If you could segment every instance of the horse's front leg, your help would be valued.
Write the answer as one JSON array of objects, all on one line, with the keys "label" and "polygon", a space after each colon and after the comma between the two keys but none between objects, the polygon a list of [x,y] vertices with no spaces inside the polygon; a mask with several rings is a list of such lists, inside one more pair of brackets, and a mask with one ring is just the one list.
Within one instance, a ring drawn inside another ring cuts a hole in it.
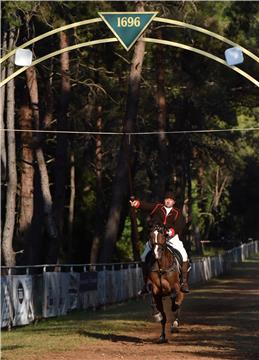
[{"label": "horse's front leg", "polygon": [[174,286],[174,294],[175,295],[171,296],[172,300],[172,310],[173,312],[177,311],[178,307],[179,309],[184,299],[184,293],[181,292],[179,283],[175,283]]},{"label": "horse's front leg", "polygon": [[166,320],[166,315],[164,311],[163,305],[162,296],[153,294],[153,297],[155,302],[156,308],[158,312],[159,316],[159,320],[161,324],[162,328],[160,337],[158,342],[160,343],[164,343],[167,342],[166,337],[165,330]]},{"label": "horse's front leg", "polygon": [[175,317],[171,324],[170,331],[173,335],[173,333],[177,333],[179,332],[179,328],[180,322],[179,323],[180,313],[180,308],[178,308],[175,312]]},{"label": "horse's front leg", "polygon": [[184,294],[180,291],[180,287],[176,285],[174,293],[171,295],[171,299],[172,303],[171,309],[174,314],[174,319],[171,325],[170,331],[171,333],[175,333],[179,332],[179,325],[180,311],[180,307],[184,299]]}]

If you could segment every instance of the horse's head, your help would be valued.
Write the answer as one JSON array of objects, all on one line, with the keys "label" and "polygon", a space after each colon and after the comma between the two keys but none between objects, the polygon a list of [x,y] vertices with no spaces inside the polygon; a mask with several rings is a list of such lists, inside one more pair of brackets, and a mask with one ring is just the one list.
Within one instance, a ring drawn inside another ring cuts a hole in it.
[{"label": "horse's head", "polygon": [[162,225],[155,225],[151,228],[150,235],[150,241],[152,248],[153,254],[154,252],[155,259],[161,259],[162,254],[165,248],[166,248],[166,244],[165,227]]}]

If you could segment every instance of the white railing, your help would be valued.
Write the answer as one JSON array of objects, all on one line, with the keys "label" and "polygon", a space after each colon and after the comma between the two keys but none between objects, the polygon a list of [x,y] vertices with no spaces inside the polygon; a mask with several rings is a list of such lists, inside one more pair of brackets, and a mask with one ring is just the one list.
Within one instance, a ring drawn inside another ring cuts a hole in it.
[{"label": "white railing", "polygon": [[[142,269],[138,262],[130,263],[98,264],[50,264],[30,266],[2,267],[1,288],[1,327],[9,327],[29,324],[38,318],[65,315],[71,310],[78,309],[96,308],[109,304],[122,302],[137,296],[137,292],[143,285]],[[231,271],[231,263],[240,262],[259,251],[259,241],[252,241],[227,251],[224,254],[200,259],[193,262],[190,277],[190,284],[203,282],[227,272]]]}]

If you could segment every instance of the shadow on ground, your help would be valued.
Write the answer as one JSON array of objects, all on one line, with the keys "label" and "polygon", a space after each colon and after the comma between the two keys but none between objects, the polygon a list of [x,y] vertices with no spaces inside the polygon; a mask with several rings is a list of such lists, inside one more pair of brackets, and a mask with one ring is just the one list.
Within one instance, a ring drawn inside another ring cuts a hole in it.
[{"label": "shadow on ground", "polygon": [[92,338],[103,340],[108,340],[114,342],[119,342],[138,343],[142,343],[145,341],[139,337],[124,335],[110,334],[104,334],[97,332],[92,332],[83,330],[79,330],[79,334],[85,336]]},{"label": "shadow on ground", "polygon": [[174,335],[174,344],[181,346],[185,346],[189,354],[188,346],[192,346],[196,348],[191,352],[197,356],[231,359],[254,359],[259,358],[259,279],[259,261],[256,257],[245,263],[234,266],[231,275],[226,276],[211,281],[201,287],[195,287],[183,305],[182,314],[183,325],[180,334]]}]

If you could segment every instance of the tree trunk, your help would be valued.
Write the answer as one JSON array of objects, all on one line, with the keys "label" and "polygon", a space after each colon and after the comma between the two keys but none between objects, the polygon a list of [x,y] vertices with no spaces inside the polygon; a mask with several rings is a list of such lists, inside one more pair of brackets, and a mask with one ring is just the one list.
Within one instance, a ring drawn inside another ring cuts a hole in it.
[{"label": "tree trunk", "polygon": [[[191,162],[190,155],[188,159],[187,176],[187,198],[184,203],[183,209],[183,213],[185,217],[187,226],[186,225],[185,240],[185,246],[188,254],[192,253],[191,252],[192,239],[192,228],[193,230],[192,221],[192,202],[193,204],[192,197],[192,187],[191,166]],[[190,149],[189,151],[189,156],[190,154]]]},{"label": "tree trunk", "polygon": [[[156,78],[157,86],[156,97],[157,111],[158,115],[157,115],[159,135],[158,136],[158,160],[159,158],[158,167],[158,181],[156,189],[156,195],[157,199],[161,201],[164,195],[166,189],[168,174],[168,155],[167,138],[165,132],[167,128],[167,111],[166,107],[165,84],[165,76],[164,51],[164,47],[160,48],[156,48],[156,52],[155,56],[156,60],[156,72],[157,80]],[[157,38],[161,39],[161,30],[159,30],[157,34]]]},{"label": "tree trunk", "polygon": [[141,260],[140,255],[140,242],[138,230],[138,226],[137,222],[136,211],[135,209],[131,207],[130,210],[131,229],[131,241],[132,245],[133,257],[134,261],[139,261]]},{"label": "tree trunk", "polygon": [[[128,206],[129,192],[129,173],[128,168],[129,160],[132,159],[133,147],[133,138],[129,145],[129,142],[128,136],[125,135],[122,140],[119,153],[117,168],[113,184],[111,205],[106,226],[104,241],[101,253],[100,260],[102,262],[111,262],[115,244],[118,238],[119,229],[122,218],[122,212],[123,206]],[[128,90],[125,119],[124,120],[124,132],[130,132],[134,131],[136,121],[138,106],[140,85],[142,65],[144,57],[145,43],[140,40],[136,43],[130,71]],[[137,2],[136,11],[144,11],[143,2]]]},{"label": "tree trunk", "polygon": [[175,189],[177,200],[177,205],[180,209],[183,206],[185,197],[186,181],[187,166],[184,151],[184,147],[179,148],[180,153],[178,154],[176,170],[177,177],[176,175],[177,180],[175,184]]},{"label": "tree trunk", "polygon": [[[6,160],[7,162],[6,155],[6,154],[5,133],[6,132],[2,131],[1,132],[1,140],[0,138],[1,144],[1,179],[3,183],[6,179],[6,171],[7,173],[6,165],[7,167]],[[5,129],[4,119],[4,115],[5,95],[5,91],[6,87],[2,86],[0,89],[0,123],[1,129]],[[4,32],[3,36],[2,47],[2,55],[4,55],[7,49],[7,32]],[[1,81],[5,79],[6,75],[6,66],[2,64],[1,69]]]},{"label": "tree trunk", "polygon": [[21,134],[22,159],[21,168],[20,200],[19,219],[19,238],[20,246],[24,249],[25,245],[28,240],[28,236],[32,220],[33,212],[33,180],[34,176],[33,159],[33,152],[31,147],[32,143],[32,133],[27,130],[32,129],[32,110],[27,106],[22,106],[20,113],[20,128],[27,131]]},{"label": "tree trunk", "polygon": [[201,243],[201,238],[200,231],[198,225],[194,226],[194,239],[196,251],[196,254],[202,256],[203,254],[203,249]]},{"label": "tree trunk", "polygon": [[[49,75],[47,79],[44,79],[45,99],[45,107],[46,109],[45,114],[43,118],[42,125],[45,129],[50,127],[53,119],[53,115],[54,101],[53,94],[51,76],[53,75]],[[51,63],[50,73],[52,70],[53,72],[53,67]]]},{"label": "tree trunk", "polygon": [[[16,153],[15,132],[13,131],[14,127],[15,115],[15,102],[14,93],[15,89],[14,80],[12,80],[7,83],[7,108],[6,112],[7,120],[7,127],[9,130],[7,134],[8,165],[8,180],[6,202],[6,208],[5,223],[3,231],[2,249],[3,253],[4,261],[6,266],[15,266],[16,261],[12,243],[13,241],[14,228],[15,224],[16,202],[17,181],[16,160]],[[13,49],[15,41],[15,34],[13,30],[11,30],[9,36],[9,52]],[[14,61],[13,57],[8,61],[7,76],[12,74],[14,70]]]},{"label": "tree trunk", "polygon": [[[228,180],[228,176],[224,175],[219,165],[216,169],[215,180],[215,187],[213,193],[213,198],[210,205],[208,212],[210,213],[210,217],[205,230],[205,236],[204,234],[205,239],[209,239],[210,233],[213,226],[213,222],[215,223],[218,213],[218,209],[220,202],[220,200],[224,192]],[[223,177],[222,179],[221,181],[221,177]]]},{"label": "tree trunk", "polygon": [[[172,136],[169,138],[170,148],[169,154],[170,158],[169,165],[173,170],[171,176],[171,181],[173,186],[177,201],[176,206],[182,208],[185,198],[185,193],[187,181],[188,163],[188,159],[186,156],[189,150],[187,141],[188,140],[181,136]],[[191,126],[193,119],[185,113],[189,106],[189,101],[181,101],[180,105],[176,106],[175,113],[176,121],[174,125],[175,130],[188,130]]]},{"label": "tree trunk", "polygon": [[[5,206],[6,202],[6,187],[7,167],[6,144],[6,135],[4,131],[2,130],[0,135],[1,149],[1,206],[2,209]],[[0,89],[0,123],[1,129],[5,129],[4,112],[5,106],[6,86],[2,86]],[[5,31],[3,35],[2,48],[1,56],[4,56],[7,50],[7,31]],[[1,81],[5,79],[6,75],[6,65],[2,63],[1,72]],[[3,214],[2,212],[1,221],[1,234],[2,234],[4,222],[2,221],[3,219]]]},{"label": "tree trunk", "polygon": [[[200,165],[198,169],[197,180],[197,199],[199,199],[198,204],[199,208],[201,212],[205,212],[206,211],[205,207],[204,198],[204,188],[205,190],[204,181],[205,179],[204,174],[204,170],[203,165]],[[203,250],[200,240],[201,242],[201,237],[200,230],[198,224],[194,224],[194,230],[193,228],[195,246],[195,250],[196,254],[201,255],[203,254]]]},{"label": "tree trunk", "polygon": [[68,227],[68,257],[69,261],[73,261],[73,255],[72,257],[73,251],[73,245],[72,247],[73,241],[73,228],[74,218],[75,198],[75,158],[73,150],[71,150],[70,159],[70,199],[69,206]]},{"label": "tree trunk", "polygon": [[[103,230],[103,219],[104,215],[103,206],[103,197],[102,174],[102,169],[103,165],[102,160],[103,153],[102,144],[102,139],[101,135],[96,135],[95,161],[96,181],[96,213],[95,220],[96,218],[95,231],[95,236],[94,236],[91,249],[90,260],[91,263],[96,263],[98,258],[99,251],[101,242],[101,237]],[[97,105],[97,127],[98,131],[102,131],[102,107]]]},{"label": "tree trunk", "polygon": [[[141,260],[140,255],[140,242],[138,230],[138,226],[136,213],[136,209],[132,207],[130,207],[130,211],[131,231],[131,240],[133,256],[134,261],[139,261]],[[128,142],[127,154],[126,156],[128,164],[128,178],[129,184],[130,198],[134,198],[133,183],[133,161],[129,161],[132,160],[133,156],[130,157],[130,139],[129,137]],[[123,219],[123,211],[122,214],[122,219],[120,229],[121,227],[121,232],[119,232],[119,235],[121,235],[125,221],[126,214],[125,214]],[[128,203],[123,206],[128,207]],[[134,158],[134,162],[135,164],[135,160]],[[135,159],[135,154],[134,157]]]},{"label": "tree trunk", "polygon": [[[64,232],[63,232],[65,212],[64,211],[66,195],[66,188],[68,176],[68,138],[67,134],[58,134],[57,139],[55,166],[55,180],[54,187],[55,191],[54,200],[54,212],[58,230],[58,245],[55,256],[58,258],[58,248],[62,245]],[[70,86],[69,65],[69,53],[67,52],[61,54],[60,60],[61,64],[61,84],[60,107],[58,116],[57,129],[60,131],[68,129],[68,116],[67,116],[70,92],[71,84]],[[66,32],[60,32],[60,48],[62,49],[68,46],[68,38]]]},{"label": "tree trunk", "polygon": [[[50,190],[49,178],[46,163],[41,145],[41,136],[38,134],[37,136],[35,154],[39,172],[41,188],[43,200],[45,222],[46,224],[46,230],[50,240],[49,248],[56,247],[57,241],[57,231],[55,222],[53,217],[52,202],[52,198]],[[32,107],[35,124],[36,129],[39,129],[40,122],[39,105],[39,100],[37,79],[36,72],[34,67],[30,67],[30,68],[26,70],[27,84],[29,91]],[[55,263],[55,257],[49,256],[49,249],[45,260],[51,263]]]}]

